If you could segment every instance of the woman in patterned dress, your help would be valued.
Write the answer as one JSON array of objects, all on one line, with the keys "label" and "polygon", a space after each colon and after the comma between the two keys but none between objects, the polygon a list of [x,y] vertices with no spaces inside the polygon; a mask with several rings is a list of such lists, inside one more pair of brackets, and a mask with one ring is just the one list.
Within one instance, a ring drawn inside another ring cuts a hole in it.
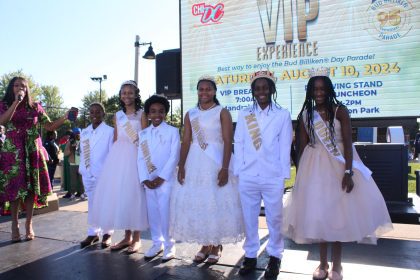
[{"label": "woman in patterned dress", "polygon": [[21,239],[19,231],[18,215],[19,203],[23,201],[26,211],[26,240],[33,240],[35,236],[32,226],[32,220],[34,203],[38,206],[43,206],[47,204],[47,197],[51,192],[51,187],[46,162],[47,154],[42,144],[37,125],[42,124],[46,130],[51,131],[56,129],[64,123],[67,118],[68,112],[64,116],[53,122],[52,123],[40,104],[31,100],[30,93],[27,80],[21,77],[14,77],[9,83],[4,97],[0,104],[0,125],[6,126],[6,139],[0,153],[0,203],[9,202],[12,219],[12,242],[19,242]]}]

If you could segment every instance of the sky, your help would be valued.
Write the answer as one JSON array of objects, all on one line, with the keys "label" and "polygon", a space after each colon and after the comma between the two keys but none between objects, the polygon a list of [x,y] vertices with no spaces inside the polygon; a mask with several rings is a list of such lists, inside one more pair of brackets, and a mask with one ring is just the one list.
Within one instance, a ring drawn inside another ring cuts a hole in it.
[{"label": "sky", "polygon": [[[134,79],[135,50],[134,45],[136,35],[140,35],[140,42],[151,42],[155,53],[160,53],[164,50],[179,48],[179,1],[173,0],[120,0],[116,1],[92,0],[0,0],[0,75],[19,70],[30,76],[40,85],[58,86],[66,107],[74,106],[80,108],[82,97],[92,91],[99,90],[99,82],[94,82],[89,78],[107,75],[107,80],[102,82],[102,89],[106,91],[108,97],[117,94],[122,81]],[[141,46],[139,54],[139,86],[143,100],[155,93],[155,60],[147,60],[142,58],[149,46]]]}]

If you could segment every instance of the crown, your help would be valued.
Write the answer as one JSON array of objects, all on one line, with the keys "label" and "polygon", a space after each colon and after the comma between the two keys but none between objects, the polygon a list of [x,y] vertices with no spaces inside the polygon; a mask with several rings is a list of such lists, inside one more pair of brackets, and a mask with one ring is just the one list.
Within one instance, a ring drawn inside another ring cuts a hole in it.
[{"label": "crown", "polygon": [[330,72],[329,68],[325,67],[321,67],[316,69],[315,68],[309,69],[309,76],[310,78],[314,77],[321,76],[329,77]]},{"label": "crown", "polygon": [[215,85],[216,83],[214,77],[209,75],[204,75],[200,77],[198,81],[198,83],[202,81],[209,81],[214,83]]},{"label": "crown", "polygon": [[251,84],[254,83],[255,80],[261,78],[265,78],[270,80],[274,82],[272,83],[276,83],[276,80],[274,76],[273,72],[271,72],[267,70],[264,70],[256,72],[252,74],[251,75]]},{"label": "crown", "polygon": [[137,88],[137,83],[135,81],[131,80],[126,80],[128,81],[124,81],[121,85],[121,88],[126,85],[131,85]]}]

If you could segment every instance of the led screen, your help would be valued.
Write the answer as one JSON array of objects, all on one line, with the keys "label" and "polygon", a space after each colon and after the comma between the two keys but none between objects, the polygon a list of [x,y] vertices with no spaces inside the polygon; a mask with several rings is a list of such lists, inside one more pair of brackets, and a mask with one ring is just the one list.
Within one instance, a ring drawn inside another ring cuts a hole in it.
[{"label": "led screen", "polygon": [[217,96],[222,105],[230,111],[235,122],[239,110],[252,103],[252,98],[249,81],[252,73],[261,69],[273,71],[277,81],[277,103],[291,112],[292,118],[296,119],[305,97],[305,88],[308,81],[308,70],[314,68],[327,67],[339,100],[347,106],[353,118],[399,117],[420,115],[420,62],[419,1],[396,0],[358,1],[251,0],[233,1],[191,1],[181,0],[181,31],[183,108],[184,112],[197,104],[196,85],[198,78],[203,75],[211,75],[215,77],[218,89]]}]

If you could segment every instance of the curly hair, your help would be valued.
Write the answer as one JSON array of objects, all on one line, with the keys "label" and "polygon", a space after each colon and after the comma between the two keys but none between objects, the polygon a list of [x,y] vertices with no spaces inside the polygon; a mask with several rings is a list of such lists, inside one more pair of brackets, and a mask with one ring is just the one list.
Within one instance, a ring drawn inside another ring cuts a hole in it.
[{"label": "curly hair", "polygon": [[138,87],[137,88],[137,84],[135,81],[129,80],[131,81],[125,82],[123,83],[119,91],[119,104],[124,113],[126,113],[126,110],[124,102],[121,99],[121,93],[123,88],[126,87],[130,87],[134,89],[135,95],[135,112],[136,112],[141,109],[142,109],[142,104],[140,95],[140,91]]}]

